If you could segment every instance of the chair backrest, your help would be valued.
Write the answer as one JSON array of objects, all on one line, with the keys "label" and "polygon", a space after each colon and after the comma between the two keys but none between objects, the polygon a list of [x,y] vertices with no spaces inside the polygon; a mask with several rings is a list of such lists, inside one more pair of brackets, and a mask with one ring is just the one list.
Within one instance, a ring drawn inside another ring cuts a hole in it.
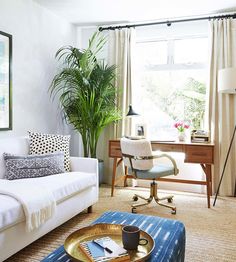
[{"label": "chair backrest", "polygon": [[[122,154],[126,154],[139,157],[148,156],[152,156],[152,150],[150,141],[146,140],[147,139],[133,140],[125,138],[121,138],[120,142],[121,144],[121,148]],[[132,159],[132,164],[134,169],[141,170],[147,170],[151,169],[154,165],[153,163],[153,159],[138,160]],[[126,166],[131,167],[130,164],[129,158],[125,157],[123,157],[124,163]]]}]

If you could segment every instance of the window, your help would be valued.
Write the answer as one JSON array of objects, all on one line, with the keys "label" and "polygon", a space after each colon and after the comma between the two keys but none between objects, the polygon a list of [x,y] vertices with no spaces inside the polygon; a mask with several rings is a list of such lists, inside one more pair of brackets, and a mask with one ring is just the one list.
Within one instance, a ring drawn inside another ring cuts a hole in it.
[{"label": "window", "polygon": [[[146,65],[156,65],[167,64],[167,41],[160,41],[156,42],[150,42],[148,45],[148,50],[147,47],[147,43],[140,43],[137,45],[139,58],[139,62]],[[145,52],[142,51],[145,50]]]},{"label": "window", "polygon": [[197,129],[203,128],[204,117],[205,113],[206,89],[206,71],[208,44],[208,39],[205,37],[198,37],[190,38],[172,39],[165,41],[149,41],[136,43],[135,66],[135,84],[133,88],[133,106],[142,116],[143,120],[136,120],[147,124],[147,130],[148,136],[163,139],[172,137],[177,132],[173,127],[175,121],[180,120],[188,121],[192,128]]}]

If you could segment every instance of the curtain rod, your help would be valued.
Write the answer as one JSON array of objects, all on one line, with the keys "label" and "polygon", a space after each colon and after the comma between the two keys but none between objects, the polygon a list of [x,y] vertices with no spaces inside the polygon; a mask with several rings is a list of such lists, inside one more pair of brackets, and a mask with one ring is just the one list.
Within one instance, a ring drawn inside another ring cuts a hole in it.
[{"label": "curtain rod", "polygon": [[167,26],[171,26],[172,23],[186,22],[193,21],[205,20],[216,19],[230,18],[231,16],[234,20],[236,17],[236,13],[232,14],[231,14],[212,16],[207,16],[194,18],[190,18],[175,20],[158,21],[154,22],[144,23],[130,24],[113,26],[103,27],[99,27],[99,31],[110,30],[111,30],[126,28],[134,27],[149,26],[163,24],[167,24]]}]

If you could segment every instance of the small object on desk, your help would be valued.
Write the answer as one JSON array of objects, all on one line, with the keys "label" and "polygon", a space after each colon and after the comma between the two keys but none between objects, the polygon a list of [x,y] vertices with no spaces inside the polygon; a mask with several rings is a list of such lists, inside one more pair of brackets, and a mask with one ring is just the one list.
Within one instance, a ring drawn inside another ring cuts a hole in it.
[{"label": "small object on desk", "polygon": [[143,136],[124,136],[128,139],[135,140],[145,139],[145,137]]},{"label": "small object on desk", "polygon": [[159,143],[164,142],[162,143],[169,142],[176,142],[176,140],[174,139],[155,139],[151,141],[154,142],[161,142]]},{"label": "small object on desk", "polygon": [[191,133],[191,142],[194,143],[203,143],[210,142],[210,139],[209,132],[207,132],[203,130],[193,130]]}]

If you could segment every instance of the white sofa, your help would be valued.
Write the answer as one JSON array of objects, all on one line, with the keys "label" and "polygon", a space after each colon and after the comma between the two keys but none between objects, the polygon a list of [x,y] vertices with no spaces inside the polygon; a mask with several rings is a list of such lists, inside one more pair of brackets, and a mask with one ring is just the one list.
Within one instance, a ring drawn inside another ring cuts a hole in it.
[{"label": "white sofa", "polygon": [[[30,232],[26,232],[25,217],[24,212],[21,204],[15,199],[9,196],[0,194],[0,261],[4,260],[20,250],[45,234],[57,227],[88,207],[88,212],[92,212],[92,205],[98,201],[98,164],[96,159],[71,157],[71,172],[67,173],[36,178],[19,179],[27,185],[36,184],[43,185],[51,191],[57,202],[56,213],[46,222],[37,229]],[[14,154],[27,155],[29,151],[29,140],[24,137],[18,137],[16,138],[12,138],[0,139],[0,182],[4,178],[5,164],[2,155],[5,152]]]}]

